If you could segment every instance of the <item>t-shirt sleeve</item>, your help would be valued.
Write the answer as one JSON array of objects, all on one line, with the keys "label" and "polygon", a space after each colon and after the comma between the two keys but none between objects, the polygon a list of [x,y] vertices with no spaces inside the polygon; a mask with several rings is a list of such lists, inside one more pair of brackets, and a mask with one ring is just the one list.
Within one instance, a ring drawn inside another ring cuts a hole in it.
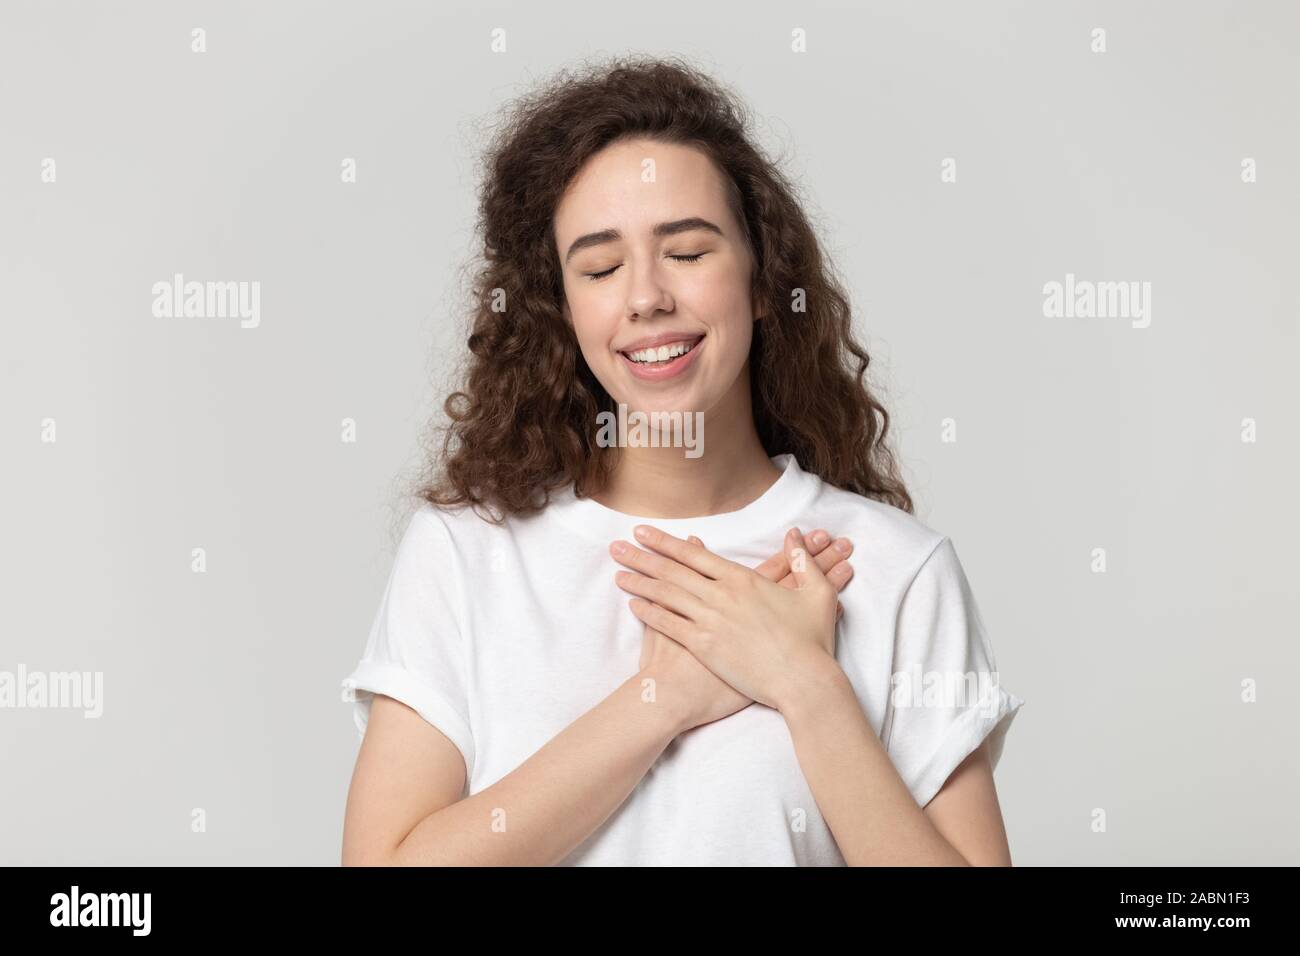
[{"label": "t-shirt sleeve", "polygon": [[1006,734],[1024,701],[1000,686],[992,647],[965,574],[950,539],[945,537],[934,549],[908,586],[899,608],[891,680],[883,732],[886,751],[920,807],[925,807],[944,785],[953,771],[987,738],[992,765],[996,767],[1002,752]]},{"label": "t-shirt sleeve", "polygon": [[397,550],[388,581],[360,662],[343,683],[343,699],[353,705],[355,724],[364,737],[374,694],[383,694],[406,704],[453,742],[464,757],[467,784],[473,771],[475,751],[470,725],[468,655],[459,618],[461,577],[452,538],[441,516],[429,506],[423,506],[411,518]]}]

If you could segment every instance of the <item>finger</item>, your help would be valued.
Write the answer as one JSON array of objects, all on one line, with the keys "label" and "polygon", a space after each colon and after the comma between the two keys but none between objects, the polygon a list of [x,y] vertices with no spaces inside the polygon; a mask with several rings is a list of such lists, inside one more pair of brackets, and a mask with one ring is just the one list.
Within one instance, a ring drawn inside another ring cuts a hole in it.
[{"label": "finger", "polygon": [[841,561],[829,570],[825,572],[825,576],[828,581],[836,587],[837,591],[842,590],[853,576],[853,570],[851,565],[846,561]]},{"label": "finger", "polygon": [[690,535],[687,540],[701,547],[705,547],[703,541],[698,537],[694,535]]},{"label": "finger", "polygon": [[[626,541],[614,541],[610,547],[611,556],[618,562],[631,570],[646,576],[669,582],[700,599],[705,599],[712,593],[711,589],[716,586],[713,581],[669,557],[639,548]],[[683,541],[684,546],[697,547]]]},{"label": "finger", "polygon": [[629,607],[637,617],[650,627],[667,637],[676,641],[689,649],[693,625],[687,620],[656,604],[639,597],[634,597],[629,600]]},{"label": "finger", "polygon": [[[780,582],[789,572],[789,565],[784,549],[765,561],[754,570],[772,580]],[[808,538],[808,551],[810,555],[819,556],[826,552],[832,543],[830,535],[823,529],[817,529]]]},{"label": "finger", "polygon": [[[843,560],[852,552],[853,548],[850,540],[846,538],[841,538],[834,541],[834,546],[824,549],[815,558],[818,565],[830,580],[830,573],[839,563],[847,563]],[[793,575],[787,574],[778,583],[792,589],[797,586]]]},{"label": "finger", "polygon": [[790,529],[786,536],[785,543],[787,557],[798,589],[814,586],[819,582],[825,582],[825,576],[815,560],[808,557],[806,543],[798,527]]},{"label": "finger", "polygon": [[[789,572],[789,566],[783,549],[769,558],[755,568],[756,572],[773,581],[780,582]],[[825,552],[831,543],[831,536],[823,529],[817,529],[808,537],[809,553],[817,557]]]},{"label": "finger", "polygon": [[732,575],[737,571],[749,572],[749,569],[720,557],[701,545],[682,540],[649,525],[638,525],[634,530],[637,539],[643,546],[668,557],[703,576],[715,580]]},{"label": "finger", "polygon": [[693,621],[699,620],[705,607],[699,599],[684,589],[670,582],[626,571],[620,571],[615,574],[616,584],[625,591],[644,598]]}]

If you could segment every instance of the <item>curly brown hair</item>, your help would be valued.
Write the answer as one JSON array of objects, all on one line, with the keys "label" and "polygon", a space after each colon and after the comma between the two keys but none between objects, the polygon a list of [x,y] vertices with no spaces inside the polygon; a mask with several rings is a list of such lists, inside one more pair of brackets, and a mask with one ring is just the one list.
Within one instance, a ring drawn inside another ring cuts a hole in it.
[{"label": "curly brown hair", "polygon": [[[473,282],[474,317],[459,378],[464,384],[446,398],[442,448],[431,447],[418,496],[436,506],[485,505],[510,514],[526,515],[546,507],[552,490],[572,484],[579,497],[602,490],[613,464],[596,441],[597,413],[615,410],[616,404],[588,367],[563,312],[563,280],[552,228],[554,212],[572,178],[590,157],[617,140],[635,137],[699,148],[718,166],[756,264],[751,288],[756,313],[750,356],[752,406],[757,433],[768,456],[790,452],[801,467],[833,485],[912,513],[913,505],[886,440],[890,417],[864,381],[870,358],[853,337],[848,296],[833,274],[789,181],[749,140],[749,111],[734,95],[682,59],[634,56],[559,71],[551,80],[515,102],[488,146],[478,213],[483,252]],[[802,310],[791,303],[801,290]]]}]

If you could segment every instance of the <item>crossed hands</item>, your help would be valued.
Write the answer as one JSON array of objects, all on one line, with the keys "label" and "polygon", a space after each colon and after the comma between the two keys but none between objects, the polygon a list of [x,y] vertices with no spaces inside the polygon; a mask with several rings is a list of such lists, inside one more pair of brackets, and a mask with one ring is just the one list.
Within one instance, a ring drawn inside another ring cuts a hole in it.
[{"label": "crossed hands", "polygon": [[610,546],[611,555],[629,570],[615,573],[616,584],[633,595],[629,607],[646,626],[640,662],[641,673],[655,680],[655,692],[678,710],[680,731],[726,717],[756,701],[780,711],[803,689],[815,685],[820,676],[839,666],[834,659],[836,623],[843,609],[836,597],[853,575],[847,559],[853,548],[847,538],[832,542],[826,531],[816,530],[806,542],[797,527],[787,533],[782,550],[753,570],[712,553],[696,536],[683,540],[644,524],[634,529],[643,549],[619,540]]}]

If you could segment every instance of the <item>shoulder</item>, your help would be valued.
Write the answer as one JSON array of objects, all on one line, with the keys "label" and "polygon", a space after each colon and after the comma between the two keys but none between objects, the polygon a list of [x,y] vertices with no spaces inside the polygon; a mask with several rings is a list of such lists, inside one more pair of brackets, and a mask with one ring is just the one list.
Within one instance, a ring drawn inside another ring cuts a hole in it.
[{"label": "shoulder", "polygon": [[447,508],[420,500],[407,515],[393,561],[390,589],[402,595],[413,595],[421,602],[452,602],[461,607],[470,586],[475,581],[474,568],[497,567],[494,563],[504,551],[495,535],[506,533],[467,507]]},{"label": "shoulder", "polygon": [[948,537],[912,514],[894,506],[821,482],[817,511],[817,521],[833,535],[850,537],[854,544],[855,556],[864,554],[877,561],[888,564],[903,584],[911,580],[932,557],[952,545]]},{"label": "shoulder", "polygon": [[451,517],[448,512],[422,500],[408,516],[402,538],[402,548],[414,547],[420,548],[443,547],[452,539],[448,518]]},{"label": "shoulder", "polygon": [[422,500],[411,514],[407,523],[403,544],[428,553],[436,552],[449,560],[464,560],[478,557],[499,547],[502,541],[515,533],[519,518],[507,514],[502,522],[490,521],[487,513],[468,505],[451,507],[435,505]]}]

